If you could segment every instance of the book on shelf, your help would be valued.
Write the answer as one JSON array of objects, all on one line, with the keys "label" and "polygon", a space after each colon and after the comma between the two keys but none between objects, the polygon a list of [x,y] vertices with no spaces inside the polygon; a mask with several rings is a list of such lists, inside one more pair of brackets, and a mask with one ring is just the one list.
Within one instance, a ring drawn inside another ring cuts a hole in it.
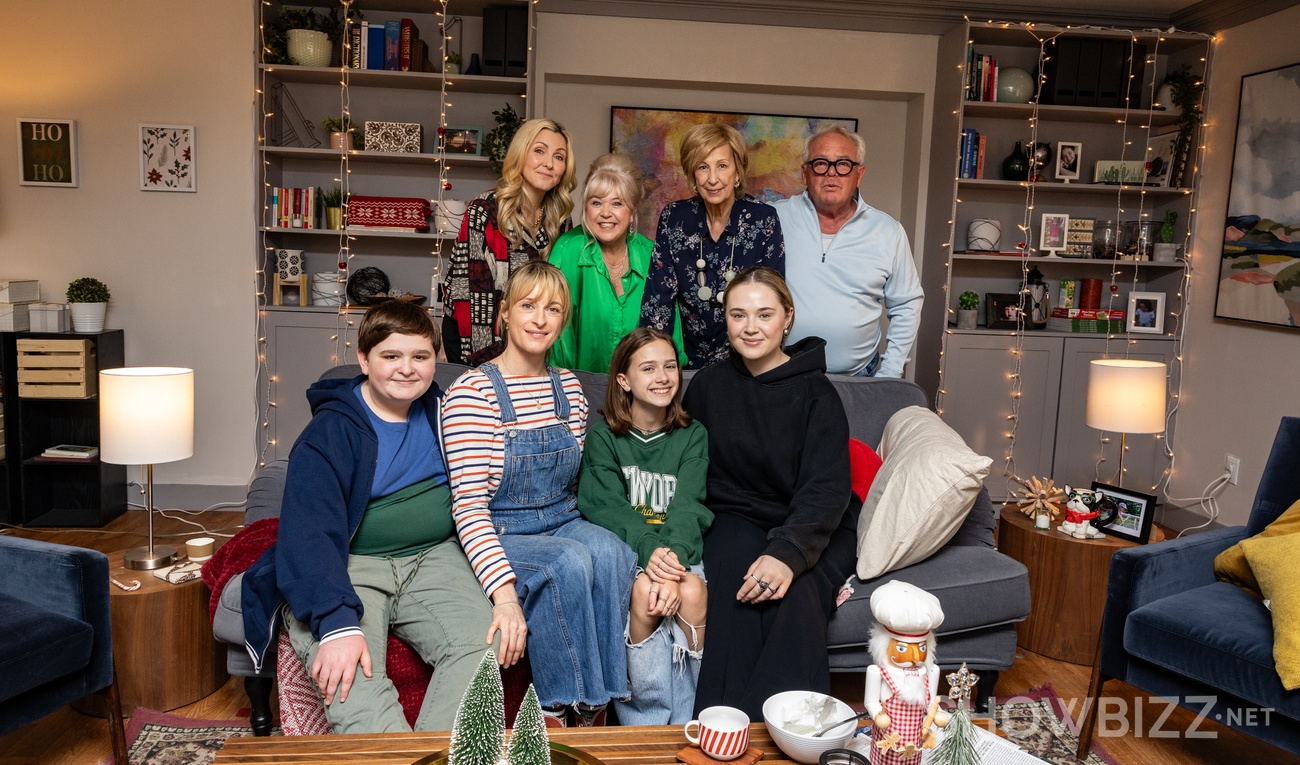
[{"label": "book on shelf", "polygon": [[411,19],[403,17],[400,21],[399,52],[398,71],[412,71],[413,44],[417,33]]},{"label": "book on shelf", "polygon": [[1123,320],[1083,319],[1073,319],[1054,317],[1048,320],[1046,329],[1050,331],[1089,334],[1121,334],[1125,332],[1125,324]]},{"label": "book on shelf", "polygon": [[365,68],[370,69],[383,70],[385,57],[385,26],[380,23],[374,23],[362,22],[367,25],[365,42],[366,54],[364,59],[366,63]]},{"label": "book on shelf", "polygon": [[1122,309],[1092,309],[1057,307],[1052,309],[1051,316],[1055,318],[1082,319],[1107,319],[1123,321],[1127,312]]},{"label": "book on shelf", "polygon": [[99,448],[95,446],[91,446],[68,444],[61,444],[46,448],[40,456],[54,458],[91,459],[99,454]]},{"label": "book on shelf", "polygon": [[[321,193],[318,187],[301,188],[271,187],[270,222],[271,227],[314,229],[319,228],[322,215],[320,198]],[[301,225],[294,226],[294,221],[299,221]]]},{"label": "book on shelf", "polygon": [[357,69],[363,68],[364,60],[363,44],[364,36],[364,22],[352,24],[349,28],[349,64],[350,68]]},{"label": "book on shelf", "polygon": [[384,25],[384,52],[383,69],[391,71],[397,71],[400,64],[400,48],[401,26],[400,21],[387,21]]}]

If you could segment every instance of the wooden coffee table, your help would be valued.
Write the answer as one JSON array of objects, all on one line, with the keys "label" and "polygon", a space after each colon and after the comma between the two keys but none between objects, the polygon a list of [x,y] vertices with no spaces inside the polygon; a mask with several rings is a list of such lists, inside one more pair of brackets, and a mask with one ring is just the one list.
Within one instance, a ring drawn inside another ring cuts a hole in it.
[{"label": "wooden coffee table", "polygon": [[[291,763],[295,765],[320,765],[363,762],[367,765],[408,765],[422,757],[449,745],[449,733],[389,733],[298,737],[230,738],[215,758],[214,765],[271,765],[275,763]],[[681,726],[620,726],[550,730],[548,734],[551,740],[581,749],[611,765],[675,765],[677,751],[688,745]],[[763,763],[795,763],[776,747],[762,722],[750,724],[750,745],[764,751]]]}]

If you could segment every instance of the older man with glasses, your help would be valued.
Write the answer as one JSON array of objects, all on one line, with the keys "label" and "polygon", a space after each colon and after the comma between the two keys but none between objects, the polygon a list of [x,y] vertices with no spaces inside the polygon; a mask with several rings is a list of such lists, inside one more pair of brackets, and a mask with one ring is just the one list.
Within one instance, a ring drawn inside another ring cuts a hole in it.
[{"label": "older man with glasses", "polygon": [[[804,147],[802,175],[806,191],[775,204],[785,239],[786,275],[796,308],[789,343],[811,335],[825,339],[828,372],[861,376],[902,377],[918,329],[923,296],[906,233],[897,221],[859,199],[857,191],[865,173],[865,143],[859,135],[837,125],[812,135]],[[888,332],[882,332],[882,319],[888,317]]]}]

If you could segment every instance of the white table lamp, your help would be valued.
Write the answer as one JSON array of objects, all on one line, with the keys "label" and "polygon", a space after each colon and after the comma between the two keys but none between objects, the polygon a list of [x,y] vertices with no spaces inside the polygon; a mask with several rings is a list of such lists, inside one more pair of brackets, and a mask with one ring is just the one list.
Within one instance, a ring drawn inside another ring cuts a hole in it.
[{"label": "white table lamp", "polygon": [[1118,485],[1123,486],[1126,433],[1159,433],[1165,430],[1166,405],[1167,365],[1160,362],[1124,359],[1097,359],[1090,362],[1089,380],[1086,409],[1086,423],[1089,427],[1121,434]]},{"label": "white table lamp", "polygon": [[99,371],[100,423],[100,459],[108,464],[146,465],[146,493],[145,508],[148,515],[148,547],[126,551],[123,564],[130,569],[152,570],[171,564],[178,558],[177,549],[171,545],[154,545],[153,524],[153,465],[186,459],[193,455],[194,405],[194,373],[191,369],[160,367],[128,367]]}]

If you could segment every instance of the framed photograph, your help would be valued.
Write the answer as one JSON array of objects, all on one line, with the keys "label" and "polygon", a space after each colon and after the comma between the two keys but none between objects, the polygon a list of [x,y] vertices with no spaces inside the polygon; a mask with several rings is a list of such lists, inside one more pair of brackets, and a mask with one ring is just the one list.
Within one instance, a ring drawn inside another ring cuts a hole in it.
[{"label": "framed photograph", "polygon": [[1163,334],[1166,302],[1166,293],[1160,292],[1142,292],[1134,291],[1129,294],[1128,311],[1126,318],[1126,332],[1137,333]]},{"label": "framed photograph", "polygon": [[855,133],[859,127],[857,119],[810,116],[758,114],[611,106],[611,151],[625,154],[633,159],[646,179],[651,179],[636,217],[639,232],[653,239],[657,220],[663,207],[670,202],[691,197],[690,180],[682,175],[676,149],[681,136],[689,128],[702,124],[726,124],[739,131],[749,148],[749,169],[747,186],[759,201],[769,204],[802,192],[801,162],[805,139],[828,126],[839,125]]},{"label": "framed photograph", "polygon": [[1169,187],[1174,159],[1175,150],[1178,134],[1174,132],[1153,136],[1148,143],[1149,151],[1147,155],[1145,184],[1150,186]]},{"label": "framed photograph", "polygon": [[1093,183],[1124,185],[1140,185],[1145,182],[1146,174],[1146,163],[1141,160],[1099,160],[1094,167]]},{"label": "framed photograph", "polygon": [[17,118],[17,125],[19,168],[19,185],[65,187],[70,188],[79,187],[77,161],[76,122],[72,120]]},{"label": "framed photograph", "polygon": [[1080,176],[1079,170],[1082,159],[1082,143],[1074,142],[1058,142],[1056,150],[1057,160],[1055,174],[1056,179],[1065,181],[1078,180]]},{"label": "framed photograph", "polygon": [[[1300,135],[1300,63],[1242,76],[1231,176],[1219,268],[1215,316],[1295,331],[1300,329],[1300,302],[1296,298],[1296,277],[1300,269],[1300,238],[1294,234],[1300,223],[1300,211],[1295,203],[1296,181],[1283,169],[1295,161],[1295,148],[1278,137]],[[1278,333],[1264,342],[1283,342],[1283,346],[1260,345],[1258,358],[1266,358],[1270,348],[1283,348],[1293,340]]]},{"label": "framed photograph", "polygon": [[481,155],[481,145],[482,131],[481,127],[455,126],[450,125],[440,130],[441,138],[441,152],[445,154],[476,155]]},{"label": "framed photograph", "polygon": [[140,188],[146,191],[197,192],[194,165],[194,126],[139,124],[140,177]]},{"label": "framed photograph", "polygon": [[1016,293],[987,293],[985,297],[987,329],[1017,329],[1023,320],[1020,300],[1021,296]]},{"label": "framed photograph", "polygon": [[1111,523],[1099,526],[1099,530],[1106,534],[1124,538],[1139,544],[1146,544],[1149,539],[1156,500],[1155,496],[1124,488],[1093,481],[1091,489],[1104,495],[1099,504],[1103,504],[1108,501],[1114,503],[1118,512]]},{"label": "framed photograph", "polygon": [[1066,249],[1068,244],[1069,214],[1043,213],[1041,221],[1040,239],[1039,250],[1055,256],[1058,252]]}]

